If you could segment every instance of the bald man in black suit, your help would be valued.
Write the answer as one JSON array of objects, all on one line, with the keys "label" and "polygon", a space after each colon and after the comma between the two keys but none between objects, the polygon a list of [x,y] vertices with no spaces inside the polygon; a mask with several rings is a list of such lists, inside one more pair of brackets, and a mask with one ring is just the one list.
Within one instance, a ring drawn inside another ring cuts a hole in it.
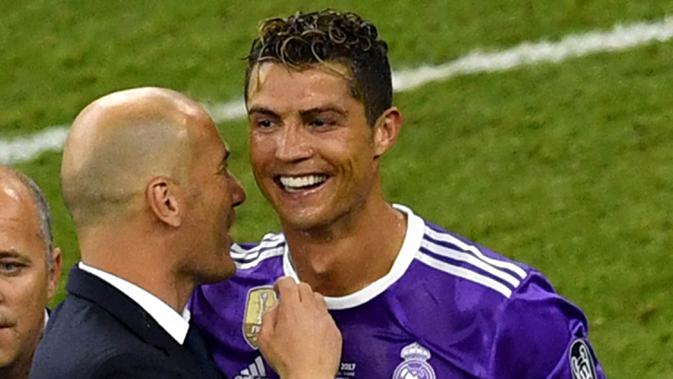
[{"label": "bald man in black suit", "polygon": [[[246,193],[227,169],[228,151],[206,111],[196,102],[174,91],[156,88],[140,88],[113,93],[95,101],[84,109],[75,120],[64,149],[61,178],[65,201],[76,225],[82,260],[70,272],[67,298],[54,312],[34,359],[31,378],[220,378],[196,330],[189,325],[189,312],[185,307],[195,286],[224,279],[234,274],[235,266],[228,253],[232,241],[228,231],[234,220],[234,208],[244,201]],[[265,328],[279,333],[269,333],[271,360],[284,369],[284,379],[334,377],[340,356],[341,338],[320,296],[313,293],[308,286],[285,280],[280,287],[280,305],[267,318],[275,320]],[[307,338],[319,338],[327,348],[319,351],[307,350],[291,358],[279,347],[298,333]],[[295,322],[296,317],[285,317],[284,312],[313,315],[311,322]],[[292,362],[292,367],[286,368],[285,362]]]}]

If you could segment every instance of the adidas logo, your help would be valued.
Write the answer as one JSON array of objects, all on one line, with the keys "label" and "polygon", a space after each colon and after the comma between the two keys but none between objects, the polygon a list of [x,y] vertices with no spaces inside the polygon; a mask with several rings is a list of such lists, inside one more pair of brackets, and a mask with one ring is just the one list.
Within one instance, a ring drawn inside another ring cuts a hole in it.
[{"label": "adidas logo", "polygon": [[239,375],[238,375],[233,379],[268,379],[263,361],[261,356],[258,356],[248,367],[240,371]]}]

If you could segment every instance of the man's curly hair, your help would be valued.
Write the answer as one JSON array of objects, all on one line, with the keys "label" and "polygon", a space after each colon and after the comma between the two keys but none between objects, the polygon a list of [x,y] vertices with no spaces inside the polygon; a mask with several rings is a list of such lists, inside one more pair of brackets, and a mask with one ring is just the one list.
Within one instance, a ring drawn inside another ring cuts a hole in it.
[{"label": "man's curly hair", "polygon": [[289,17],[269,19],[260,25],[259,36],[253,42],[248,56],[245,83],[245,94],[246,100],[251,73],[256,65],[266,62],[280,63],[298,71],[325,62],[334,62],[343,64],[351,70],[350,87],[352,95],[364,104],[368,123],[372,126],[379,116],[392,105],[392,87],[391,72],[387,56],[387,43],[379,38],[377,28],[356,14],[349,12],[340,12],[328,9],[316,12],[306,13],[299,12]]}]

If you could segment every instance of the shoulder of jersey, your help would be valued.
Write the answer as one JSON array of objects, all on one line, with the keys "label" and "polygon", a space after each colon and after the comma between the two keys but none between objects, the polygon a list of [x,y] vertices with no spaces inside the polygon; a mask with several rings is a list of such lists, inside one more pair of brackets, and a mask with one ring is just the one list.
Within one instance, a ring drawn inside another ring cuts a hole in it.
[{"label": "shoulder of jersey", "polygon": [[432,224],[426,223],[423,237],[419,248],[415,255],[415,260],[439,272],[468,281],[474,284],[488,288],[499,293],[509,299],[512,294],[528,276],[530,270],[527,266],[514,262],[468,240],[446,231]]},{"label": "shoulder of jersey", "polygon": [[233,244],[231,248],[230,254],[236,265],[239,270],[253,269],[258,266],[263,262],[276,257],[282,257],[285,250],[286,242],[283,233],[270,233],[263,236],[261,241],[254,243],[249,243]]}]

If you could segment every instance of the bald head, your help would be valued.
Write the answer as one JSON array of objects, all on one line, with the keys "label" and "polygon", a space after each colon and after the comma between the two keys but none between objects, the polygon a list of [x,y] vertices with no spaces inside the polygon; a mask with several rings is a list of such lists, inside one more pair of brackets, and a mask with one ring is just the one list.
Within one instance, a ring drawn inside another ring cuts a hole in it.
[{"label": "bald head", "polygon": [[65,200],[79,228],[100,220],[101,216],[107,219],[124,216],[128,211],[133,199],[142,194],[148,181],[155,176],[164,176],[178,182],[185,180],[196,151],[194,142],[202,133],[212,133],[212,122],[204,109],[196,102],[177,92],[159,88],[138,88],[113,93],[96,100],[85,108],[75,119],[65,146],[61,171],[62,187]]},{"label": "bald head", "polygon": [[52,265],[51,254],[53,241],[51,229],[51,216],[46,199],[43,193],[36,183],[25,175],[6,166],[0,165],[0,207],[8,214],[14,214],[24,218],[28,217],[34,221],[36,226],[35,231],[39,234],[39,238],[43,241],[45,256],[46,256],[48,265]]}]

